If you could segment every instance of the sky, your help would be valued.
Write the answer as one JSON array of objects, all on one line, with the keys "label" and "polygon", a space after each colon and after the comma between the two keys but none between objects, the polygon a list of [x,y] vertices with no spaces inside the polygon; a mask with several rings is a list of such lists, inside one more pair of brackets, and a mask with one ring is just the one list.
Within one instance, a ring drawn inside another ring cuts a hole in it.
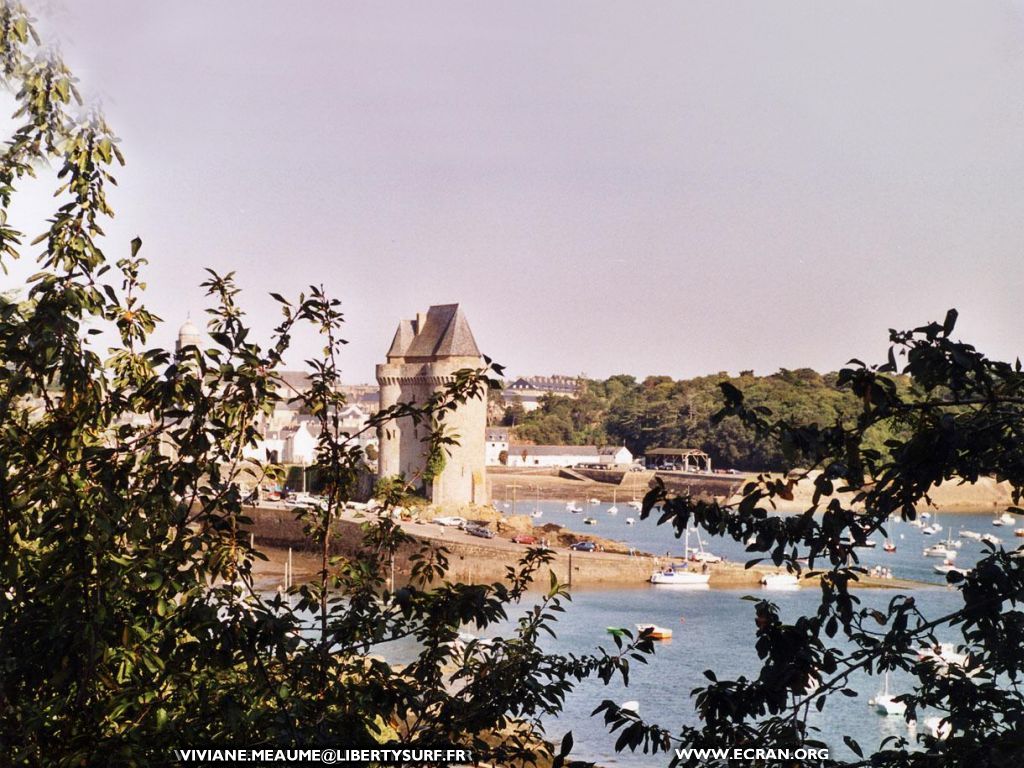
[{"label": "sky", "polygon": [[[884,362],[889,328],[913,328],[958,307],[960,336],[996,356],[1011,359],[1022,351],[1024,271],[1024,3],[1012,2],[793,0],[425,2],[196,0],[144,4],[133,0],[52,0],[38,9],[46,39],[56,40],[91,103],[100,102],[128,160],[111,195],[118,219],[108,228],[107,252],[117,258],[139,234],[150,262],[148,303],[166,322],[155,340],[168,345],[187,314],[203,319],[203,267],[236,271],[253,327],[265,338],[279,317],[270,290],[292,295],[320,281],[342,301],[349,343],[342,366],[346,383],[371,381],[399,321],[433,304],[461,302],[481,349],[515,374],[676,375],[805,367],[834,371],[852,357]],[[297,337],[292,365],[318,352],[319,341]],[[26,223],[50,210],[31,198],[14,211]],[[1,284],[35,270],[23,262]]]}]

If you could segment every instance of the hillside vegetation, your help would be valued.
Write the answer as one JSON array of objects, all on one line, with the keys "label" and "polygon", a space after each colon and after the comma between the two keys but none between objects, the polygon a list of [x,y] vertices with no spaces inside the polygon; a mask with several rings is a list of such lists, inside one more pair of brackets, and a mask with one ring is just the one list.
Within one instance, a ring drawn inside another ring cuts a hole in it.
[{"label": "hillside vegetation", "polygon": [[[780,443],[756,438],[753,432],[734,418],[726,418],[716,425],[709,418],[722,407],[723,400],[720,386],[724,381],[742,389],[750,406],[769,408],[774,416],[795,424],[827,426],[840,421],[853,423],[864,404],[848,390],[837,387],[838,373],[822,374],[804,367],[760,377],[744,371],[738,377],[723,373],[678,381],[666,376],[652,376],[640,381],[629,375],[617,375],[605,380],[584,380],[581,395],[575,399],[558,396],[545,397],[540,408],[527,414],[517,402],[505,402],[504,425],[513,427],[513,439],[540,444],[625,444],[636,456],[653,447],[698,447],[711,455],[715,466],[752,470],[781,470],[790,468],[803,457]],[[880,450],[891,435],[891,427],[873,432],[871,442]],[[910,390],[908,379],[897,382],[901,389]]]}]

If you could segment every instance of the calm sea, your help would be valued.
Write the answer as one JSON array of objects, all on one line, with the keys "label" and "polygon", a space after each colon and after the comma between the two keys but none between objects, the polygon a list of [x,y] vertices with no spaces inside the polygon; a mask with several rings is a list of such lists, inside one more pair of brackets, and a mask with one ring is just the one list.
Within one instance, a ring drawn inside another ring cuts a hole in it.
[{"label": "calm sea", "polygon": [[[634,627],[636,623],[653,623],[673,629],[673,640],[657,643],[657,652],[647,665],[633,664],[629,688],[616,682],[606,687],[598,681],[585,681],[569,696],[563,714],[547,723],[547,736],[558,744],[566,730],[574,732],[574,757],[607,766],[667,766],[671,758],[614,751],[615,735],[608,734],[601,719],[589,715],[604,698],[620,703],[636,699],[641,717],[676,732],[683,724],[696,724],[692,690],[707,683],[702,671],[712,668],[720,679],[757,675],[759,666],[755,651],[754,605],[743,596],[767,597],[779,606],[786,621],[815,610],[820,592],[810,587],[785,592],[756,589],[684,591],[638,583],[634,588],[601,589],[575,588],[566,612],[556,626],[557,638],[545,641],[545,647],[553,652],[590,653],[600,646],[615,649],[606,626]],[[1012,527],[994,527],[990,515],[937,515],[942,532],[928,537],[915,527],[897,522],[889,531],[898,551],[886,554],[880,544],[875,550],[860,550],[863,565],[881,564],[892,569],[895,576],[930,583],[912,591],[925,615],[933,619],[957,607],[960,593],[945,585],[944,577],[932,570],[942,559],[922,556],[924,547],[947,538],[963,541],[955,563],[968,569],[984,552],[982,543],[957,536],[962,529],[995,534],[1008,549],[1024,541],[1014,537]],[[544,512],[536,523],[556,522],[570,529],[616,539],[651,553],[681,555],[683,544],[668,526],[656,526],[653,520],[639,521],[637,512],[620,502],[618,515],[608,514],[610,504],[586,505],[583,514],[568,513],[563,502],[519,503],[517,513]],[[865,749],[874,749],[887,736],[912,736],[902,718],[879,716],[867,702],[882,686],[882,679],[863,675],[850,682],[859,697],[832,696],[823,713],[812,715],[811,725],[824,728],[820,736],[829,746],[833,757],[853,757],[842,741],[844,734],[856,738]],[[719,539],[704,539],[705,549],[740,563],[752,558],[741,543]],[[884,608],[896,593],[884,588],[857,591],[865,607]],[[404,643],[380,650],[397,663],[411,659],[416,649]],[[510,623],[481,631],[466,627],[484,639],[510,632],[518,613],[512,610]],[[893,672],[889,683],[892,694],[906,691],[911,683],[909,676]],[[955,642],[960,638],[948,632],[939,640]],[[597,518],[597,525],[584,525],[585,516]],[[625,522],[629,516],[637,518],[633,526]]]},{"label": "calm sea", "polygon": [[[712,668],[720,679],[742,675],[756,676],[759,666],[753,646],[755,639],[754,604],[741,598],[748,595],[768,598],[779,605],[785,620],[816,610],[818,590],[770,591],[756,589],[683,591],[639,584],[635,589],[577,589],[549,647],[553,651],[583,653],[601,645],[610,650],[614,646],[604,627],[651,622],[674,630],[672,641],[657,643],[657,653],[648,665],[633,665],[629,688],[587,680],[570,696],[563,714],[548,725],[548,736],[557,742],[567,729],[574,733],[576,757],[608,766],[667,766],[669,757],[614,752],[615,735],[607,734],[601,718],[590,718],[590,713],[602,699],[639,701],[641,717],[675,731],[683,724],[696,724],[692,690],[707,683],[702,671]],[[880,534],[876,550],[858,550],[864,566],[880,564],[892,569],[895,576],[934,584],[913,591],[926,615],[934,618],[957,607],[960,595],[933,569],[942,559],[922,556],[924,547],[950,537],[962,543],[956,558],[957,566],[970,567],[986,551],[980,542],[958,537],[961,529],[996,535],[1008,549],[1024,542],[1014,536],[1012,527],[993,527],[991,515],[938,515],[936,519],[944,530],[931,536],[901,522],[887,529],[898,551],[884,553]],[[583,514],[567,513],[564,503],[517,504],[519,514],[539,509],[544,513],[535,523],[555,522],[570,529],[621,541],[651,553],[681,555],[683,544],[668,526],[657,526],[653,520],[640,521],[637,511],[620,502],[617,516],[608,514],[610,504],[584,505]],[[884,737],[909,735],[903,719],[878,715],[867,701],[883,686],[880,678],[863,675],[851,684],[860,694],[857,698],[833,696],[823,713],[813,716],[812,725],[828,724],[821,736],[836,757],[853,757],[841,740],[844,734],[857,739],[865,749],[876,747]],[[704,539],[705,549],[740,563],[752,558],[743,545],[728,539]],[[884,607],[895,593],[889,590],[862,590],[857,593],[865,607]],[[893,672],[889,688],[894,694],[908,689],[910,677]],[[597,525],[584,525],[583,517],[596,517]],[[939,639],[956,642],[959,638],[950,634]],[[637,518],[633,526],[625,522],[630,516]],[[691,533],[690,546],[697,546]]]}]

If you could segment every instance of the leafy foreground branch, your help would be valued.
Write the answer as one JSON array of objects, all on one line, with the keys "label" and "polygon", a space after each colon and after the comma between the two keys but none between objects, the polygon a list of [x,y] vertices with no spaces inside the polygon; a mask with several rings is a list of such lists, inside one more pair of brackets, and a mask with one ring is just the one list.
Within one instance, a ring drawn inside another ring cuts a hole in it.
[{"label": "leafy foreground branch", "polygon": [[[102,249],[103,221],[113,215],[104,194],[123,155],[101,115],[80,108],[74,79],[59,59],[44,52],[20,3],[0,4],[0,67],[17,104],[17,127],[0,158],[0,250],[4,264],[22,254],[24,234],[7,219],[16,189],[51,163],[58,207],[37,239],[38,273],[16,294],[0,298],[0,748],[4,766],[156,766],[173,762],[172,748],[191,745],[300,746],[451,745],[471,747],[479,758],[507,764],[543,761],[552,751],[542,741],[541,719],[558,712],[575,681],[595,675],[608,682],[652,650],[649,639],[638,639],[611,653],[566,657],[545,653],[539,645],[569,598],[558,582],[524,602],[527,587],[549,560],[544,552],[530,551],[500,584],[468,585],[445,582],[445,551],[423,549],[408,584],[392,592],[382,580],[383,567],[406,538],[390,517],[395,497],[365,523],[362,556],[348,560],[329,556],[333,522],[364,464],[356,437],[339,429],[343,399],[337,390],[341,316],[338,303],[317,286],[293,302],[277,295],[283,317],[266,348],[252,341],[232,275],[208,274],[210,349],[186,348],[176,355],[146,345],[159,320],[142,304],[144,259],[137,239],[126,256],[112,263]],[[325,353],[309,363],[313,387],[293,397],[321,423],[316,468],[329,491],[326,509],[303,513],[307,534],[319,545],[319,578],[281,595],[263,595],[254,582],[254,563],[265,556],[249,547],[240,487],[278,476],[280,469],[246,457],[258,438],[258,418],[289,394],[278,372],[293,335],[318,332]],[[459,372],[446,389],[425,403],[398,405],[375,416],[374,428],[403,417],[436,428],[428,443],[444,448],[444,415],[469,398],[485,396],[499,367]],[[492,627],[521,602],[526,606],[510,634],[488,646],[456,643],[461,626]],[[388,663],[386,642],[413,637],[418,652],[411,664]]]},{"label": "leafy foreground branch", "polygon": [[[888,362],[871,368],[856,360],[839,374],[840,384],[860,399],[863,408],[854,422],[794,427],[762,407],[747,407],[741,390],[724,383],[725,405],[715,418],[736,417],[760,436],[787,446],[791,457],[810,457],[809,468],[780,477],[762,476],[745,487],[738,503],[726,504],[677,495],[660,485],[646,496],[642,516],[660,511],[659,524],[671,523],[678,535],[689,525],[746,543],[754,564],[766,558],[795,572],[806,570],[821,577],[821,600],[816,612],[786,624],[776,604],[758,600],[755,607],[756,649],[763,666],[755,676],[722,681],[708,669],[708,685],[695,691],[700,726],[670,732],[615,711],[608,701],[599,710],[614,727],[632,729],[624,744],[662,748],[821,746],[823,737],[807,724],[812,709],[827,714],[831,696],[856,694],[849,686],[854,676],[901,669],[916,677],[916,687],[901,696],[908,722],[926,711],[937,714],[939,739],[923,729],[914,743],[891,736],[872,747],[842,736],[857,760],[844,764],[880,766],[1018,766],[1024,758],[1024,704],[1020,684],[1024,652],[1024,561],[1019,552],[992,548],[968,574],[950,573],[947,580],[958,590],[963,604],[946,615],[929,618],[916,596],[893,596],[885,610],[863,608],[848,588],[866,571],[858,565],[855,546],[886,527],[890,520],[914,520],[930,489],[943,483],[965,483],[987,475],[1010,483],[1017,505],[1024,485],[1024,376],[1019,365],[994,361],[952,337],[957,315],[952,309],[943,321],[905,332],[892,331]],[[958,635],[957,650],[967,657],[962,665],[920,659],[921,650],[939,645],[938,635]],[[784,517],[773,512],[775,498],[792,500],[797,483],[814,485],[813,499],[805,513]],[[881,426],[892,436],[881,451],[871,447],[870,435]],[[909,377],[913,387],[897,386],[895,376]],[[686,765],[720,764],[693,758]],[[832,744],[841,734],[829,733]]]}]

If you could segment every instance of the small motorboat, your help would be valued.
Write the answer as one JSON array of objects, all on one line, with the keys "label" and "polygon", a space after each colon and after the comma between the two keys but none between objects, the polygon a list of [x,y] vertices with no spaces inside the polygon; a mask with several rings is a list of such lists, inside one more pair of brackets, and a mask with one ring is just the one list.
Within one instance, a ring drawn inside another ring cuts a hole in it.
[{"label": "small motorboat", "polygon": [[635,509],[640,510],[642,509],[642,502],[638,500],[633,500],[627,503],[628,506]]},{"label": "small motorboat", "polygon": [[635,519],[632,517],[628,517],[624,520],[626,524],[631,526],[635,524]]},{"label": "small motorboat", "polygon": [[896,547],[895,543],[887,539],[883,546],[883,550],[888,553],[892,553],[897,551],[897,547]]},{"label": "small motorboat", "polygon": [[951,560],[955,558],[958,553],[953,549],[947,547],[945,543],[939,543],[926,548],[923,551],[923,555],[927,557],[942,557]]},{"label": "small motorboat", "polygon": [[796,575],[787,573],[767,573],[762,575],[760,581],[760,585],[767,589],[799,589],[799,581]]},{"label": "small motorboat", "polygon": [[654,624],[648,623],[639,623],[635,625],[639,633],[649,633],[649,638],[660,640],[671,639],[673,634],[672,630],[668,628],[660,627]]},{"label": "small motorboat", "polygon": [[619,510],[618,511],[618,507],[613,505],[606,512],[610,515],[617,515]]},{"label": "small motorboat", "polygon": [[960,529],[959,536],[962,538],[970,539],[978,541],[982,539],[982,534],[969,530]]},{"label": "small motorboat", "polygon": [[955,572],[965,576],[967,575],[968,571],[956,567],[951,560],[945,560],[942,564],[934,566],[934,571],[944,575]]},{"label": "small motorboat", "polygon": [[539,518],[543,516],[543,511],[538,509],[536,509],[532,512],[531,517],[534,518]]},{"label": "small motorboat", "polygon": [[1001,544],[1001,540],[996,536],[992,534],[983,534],[980,539],[981,542],[990,544],[994,546],[998,546]]},{"label": "small motorboat", "polygon": [[1024,529],[1016,529],[1014,532],[1015,537],[1019,537],[1024,538]]},{"label": "small motorboat", "polygon": [[587,517],[583,519],[583,523],[589,525],[595,525],[597,524],[597,520],[595,518],[591,517]]},{"label": "small motorboat", "polygon": [[991,523],[995,526],[1014,526],[1016,523],[1016,518],[1010,514],[1005,512],[992,520],[994,521]]},{"label": "small motorboat", "polygon": [[565,507],[566,511],[573,513],[580,513],[584,510],[574,502],[568,502]]},{"label": "small motorboat", "polygon": [[937,523],[933,523],[923,528],[922,529],[922,533],[926,535],[934,535],[942,530],[942,526]]}]

